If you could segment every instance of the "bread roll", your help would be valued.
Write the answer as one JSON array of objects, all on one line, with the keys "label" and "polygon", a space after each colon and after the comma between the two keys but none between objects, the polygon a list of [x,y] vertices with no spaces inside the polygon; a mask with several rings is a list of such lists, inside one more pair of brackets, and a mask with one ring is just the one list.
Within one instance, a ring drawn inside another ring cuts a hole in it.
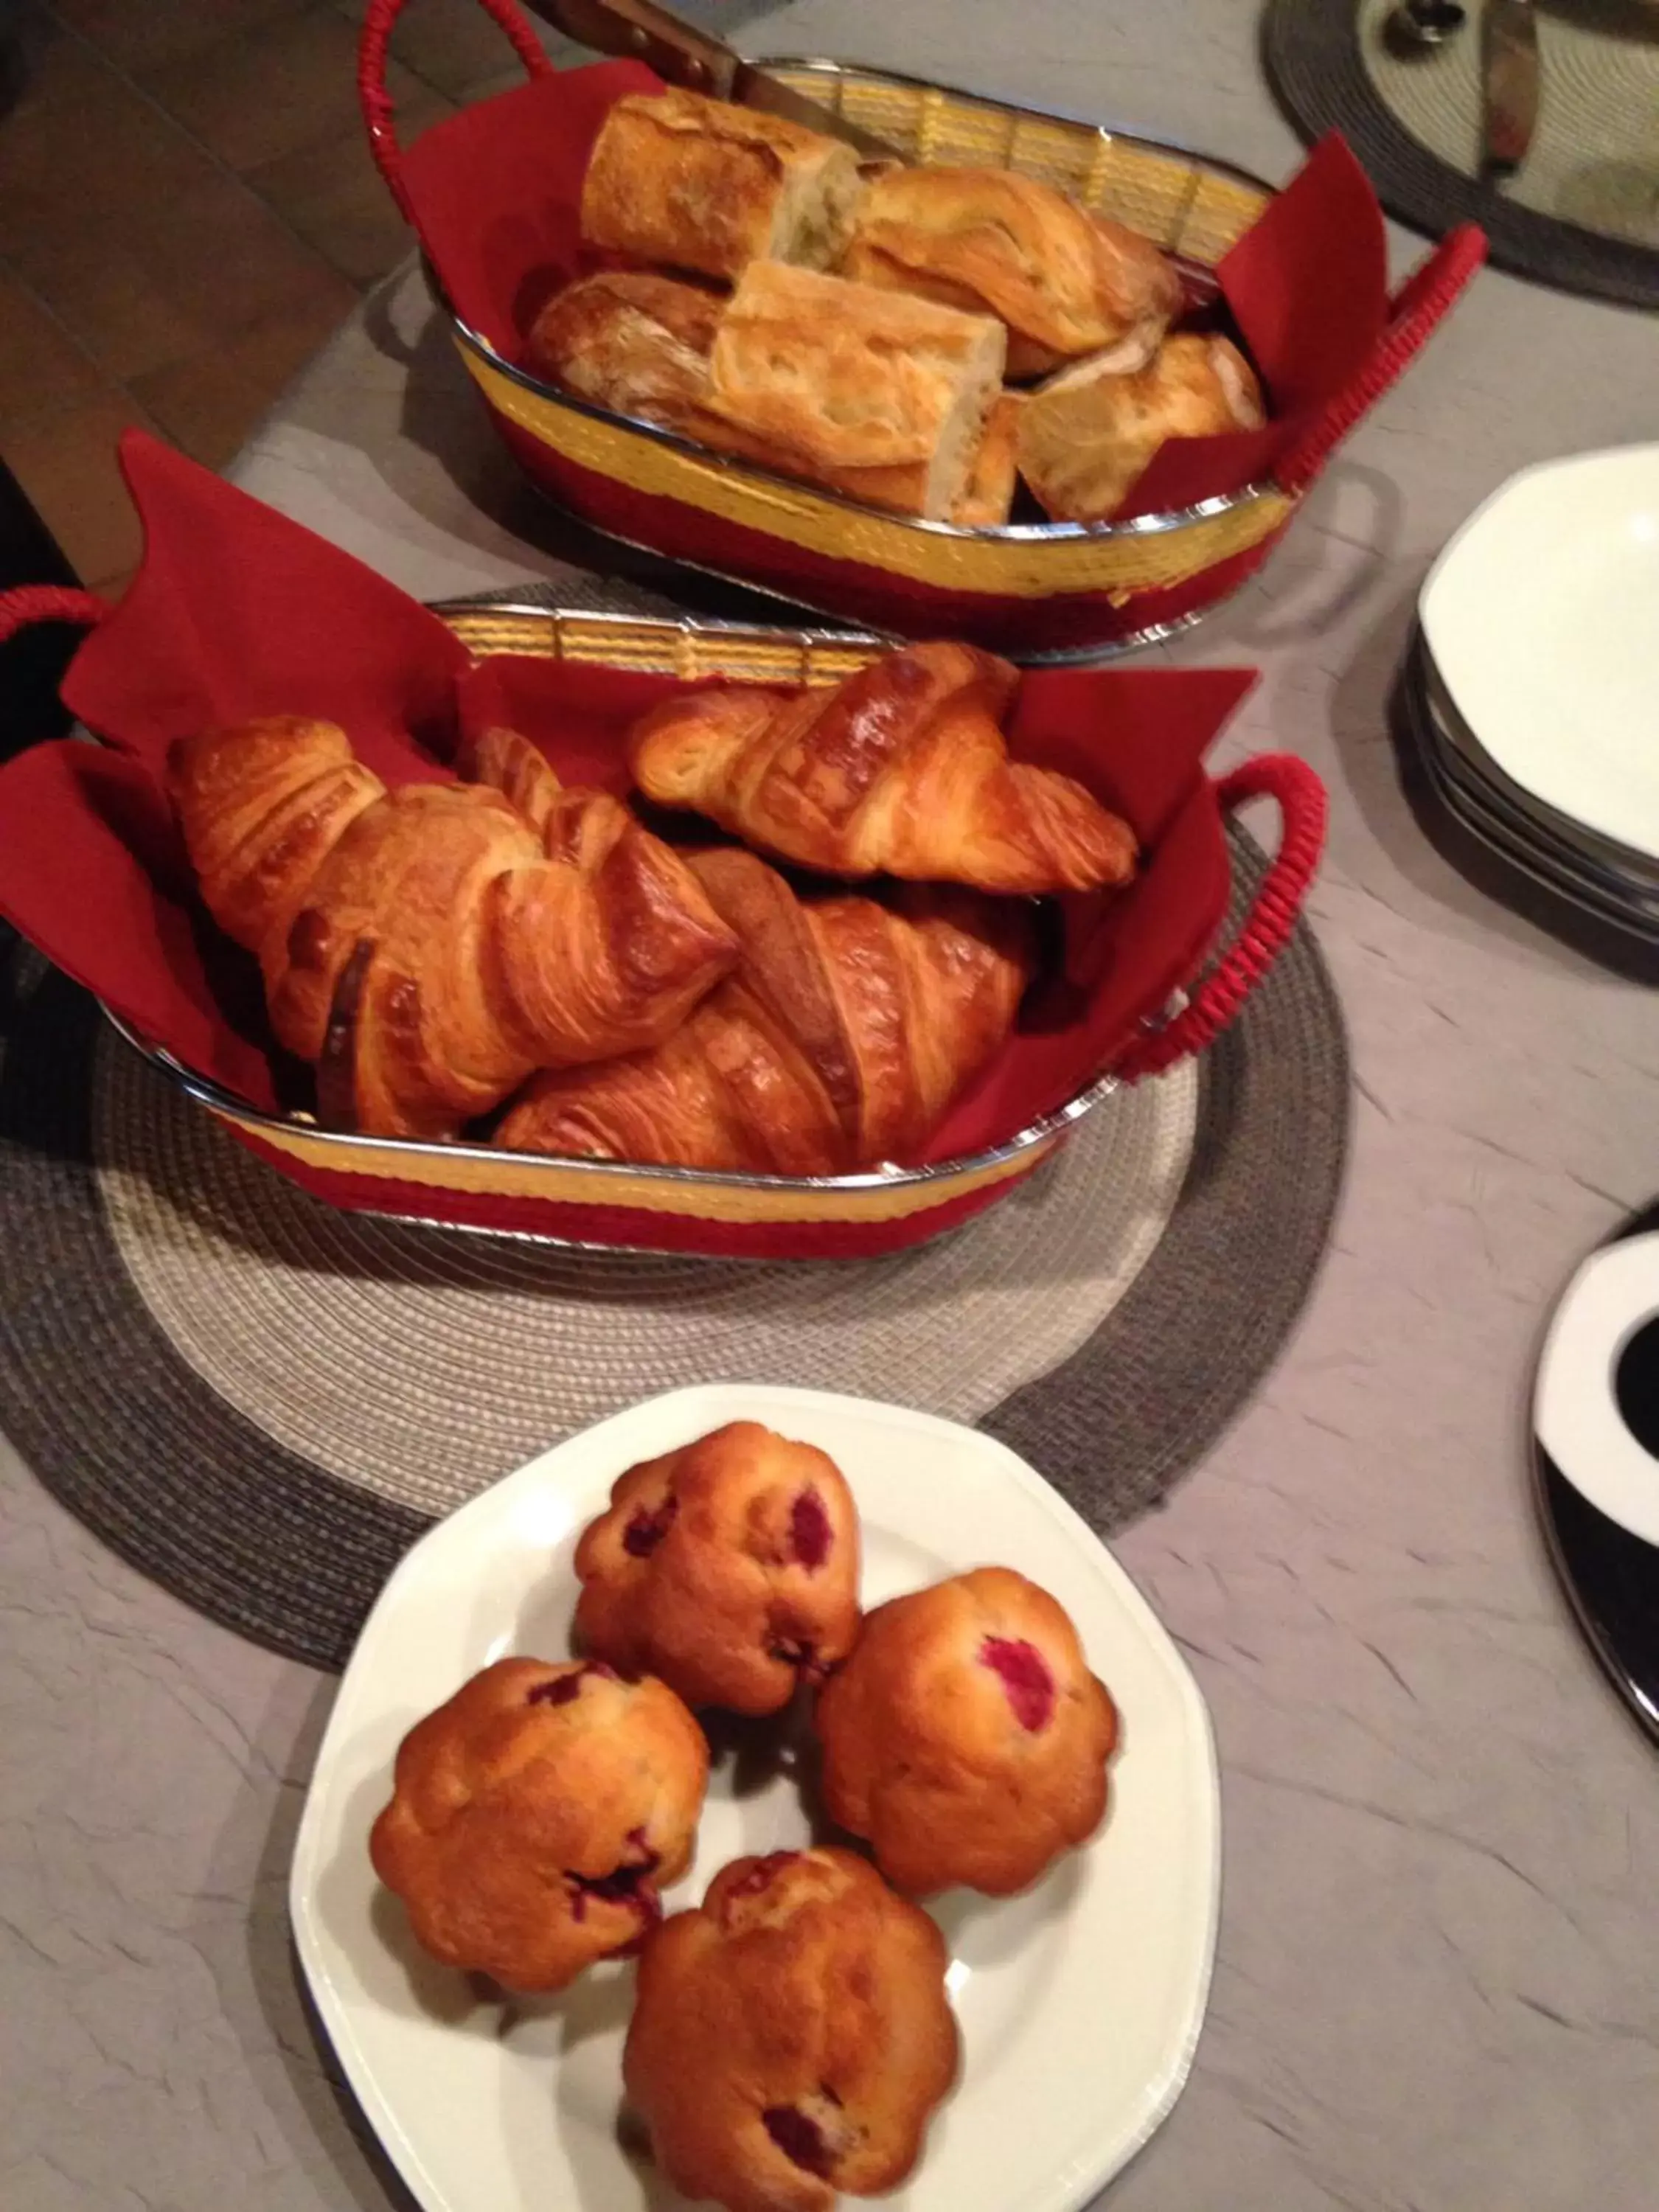
[{"label": "bread roll", "polygon": [[777,464],[876,505],[932,519],[947,519],[965,492],[988,412],[1000,390],[1006,343],[1002,326],[993,319],[764,260],[746,270],[720,324],[710,360],[708,407],[734,428],[777,451]]},{"label": "bread roll", "polygon": [[1009,329],[1007,374],[1015,380],[1044,374],[1066,362],[1114,345],[1137,331],[1151,350],[1181,308],[1181,286],[1175,270],[1150,240],[1121,225],[1090,213],[1054,186],[1009,172],[987,168],[896,168],[874,179],[860,204],[842,273],[856,280],[927,297],[968,311],[996,314]]},{"label": "bread roll", "polygon": [[1027,398],[1018,419],[1017,451],[1019,471],[1047,513],[1056,520],[1091,521],[1106,519],[1120,506],[1165,439],[1198,437],[1261,427],[1267,418],[1258,380],[1237,349],[1220,336],[1184,333],[1167,339],[1150,365],[1124,374],[1120,357],[1110,355],[1078,364],[1055,376]]},{"label": "bread roll", "polygon": [[950,520],[961,527],[1002,527],[1008,523],[1017,484],[1016,447],[1018,416],[1024,395],[1006,391],[993,404],[973,459],[965,489],[951,509]]},{"label": "bread roll", "polygon": [[842,252],[862,185],[856,155],[848,145],[794,124],[685,91],[672,88],[659,95],[629,94],[617,102],[605,119],[588,162],[580,203],[581,235],[594,246],[720,278],[734,278],[757,257],[828,268]]},{"label": "bread roll", "polygon": [[562,387],[615,411],[697,434],[708,385],[708,361],[725,299],[698,286],[644,271],[616,271],[592,276],[569,287],[549,301],[531,330],[526,345],[532,368]]}]

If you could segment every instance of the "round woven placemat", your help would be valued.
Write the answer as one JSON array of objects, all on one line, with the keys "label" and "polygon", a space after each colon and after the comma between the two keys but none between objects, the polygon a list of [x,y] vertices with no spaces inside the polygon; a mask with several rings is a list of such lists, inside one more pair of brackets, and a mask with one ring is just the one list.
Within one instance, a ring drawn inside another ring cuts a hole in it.
[{"label": "round woven placemat", "polygon": [[[7,970],[0,1073],[0,1424],[51,1490],[114,1548],[190,1603],[264,1643],[320,1666],[338,1666],[389,1570],[429,1521],[560,1438],[634,1400],[695,1380],[786,1381],[897,1400],[984,1426],[1039,1466],[1103,1534],[1156,1502],[1252,1391],[1297,1316],[1324,1245],[1346,1146],[1347,1068],[1341,1020],[1322,962],[1304,930],[1233,1030],[1201,1064],[1108,1100],[1031,1182],[957,1233],[893,1259],[808,1267],[584,1254],[337,1213],[284,1182],[118,1041],[82,994],[27,953]],[[1261,852],[1236,832],[1237,908],[1261,875]]]},{"label": "round woven placemat", "polygon": [[1538,128],[1526,160],[1515,175],[1497,181],[1480,175],[1480,7],[1471,0],[1468,24],[1443,47],[1405,58],[1392,47],[1385,29],[1395,0],[1269,0],[1263,27],[1264,59],[1280,99],[1310,137],[1336,127],[1346,135],[1391,215],[1436,235],[1467,219],[1484,227],[1494,264],[1561,288],[1650,307],[1659,304],[1659,9],[1650,0],[1538,0],[1541,86]]}]

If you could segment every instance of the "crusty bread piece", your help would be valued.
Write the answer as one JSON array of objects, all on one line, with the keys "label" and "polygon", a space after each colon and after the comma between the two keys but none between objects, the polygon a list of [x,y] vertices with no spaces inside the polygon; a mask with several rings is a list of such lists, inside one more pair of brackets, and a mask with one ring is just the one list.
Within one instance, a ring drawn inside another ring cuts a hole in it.
[{"label": "crusty bread piece", "polygon": [[662,427],[721,453],[912,512],[926,487],[923,469],[836,471],[812,457],[798,454],[714,413],[709,404],[709,354],[726,300],[693,284],[645,271],[618,271],[582,279],[548,304],[531,331],[527,348],[532,367],[561,387],[619,414]]},{"label": "crusty bread piece", "polygon": [[1065,370],[1028,396],[1018,416],[1016,446],[1019,471],[1048,515],[1057,520],[1091,521],[1107,519],[1121,504],[1165,439],[1198,437],[1259,427],[1267,420],[1259,385],[1250,367],[1230,341],[1221,336],[1183,333],[1168,338],[1151,363],[1125,374],[1121,355],[1105,355]]},{"label": "crusty bread piece", "polygon": [[[602,272],[570,286],[545,306],[528,336],[530,365],[561,387],[621,414],[664,427],[718,451],[902,512],[921,514],[930,495],[944,501],[951,482],[958,483],[945,511],[954,520],[980,525],[1006,522],[1013,490],[1013,418],[1016,394],[999,399],[991,360],[1001,337],[995,324],[893,299],[878,300],[878,329],[900,347],[896,368],[890,364],[871,402],[891,415],[912,384],[927,391],[951,383],[948,363],[933,370],[903,356],[904,343],[916,337],[915,310],[920,310],[936,354],[941,329],[970,362],[984,355],[986,375],[955,378],[957,396],[939,434],[948,441],[942,465],[918,432],[906,459],[842,464],[822,407],[808,396],[800,411],[815,448],[810,452],[716,410],[711,396],[710,356],[727,309],[727,299],[701,286],[647,271]],[[823,356],[823,333],[834,323],[819,311],[795,342],[801,357]],[[830,285],[832,301],[864,289],[806,276],[806,285]],[[808,367],[808,394],[826,372]],[[854,389],[871,372],[861,362],[852,376]],[[872,415],[872,440],[887,419]],[[801,273],[782,269],[786,282]]]},{"label": "crusty bread piece", "polygon": [[1008,523],[1017,483],[1016,444],[1018,416],[1025,395],[1006,390],[993,404],[973,459],[965,489],[951,510],[949,520],[961,527],[1001,527]]},{"label": "crusty bread piece", "polygon": [[707,391],[708,356],[725,303],[723,295],[647,271],[602,272],[568,287],[544,307],[528,335],[527,349],[532,368],[569,392],[622,413],[680,428],[700,409]]},{"label": "crusty bread piece", "polygon": [[1138,328],[1154,346],[1181,308],[1181,283],[1173,267],[1150,240],[1124,226],[1090,213],[1053,185],[997,168],[893,168],[872,179],[861,202],[841,272],[850,277],[1000,318],[1010,330],[1006,374],[1016,380],[1042,375],[1072,360],[1115,344]]},{"label": "crusty bread piece", "polygon": [[1006,344],[998,321],[774,262],[755,262],[745,270],[722,318],[711,356],[708,406],[738,430],[776,449],[778,464],[880,506],[936,520],[948,517],[964,492],[988,412],[1000,391]]},{"label": "crusty bread piece", "polygon": [[582,236],[591,246],[720,278],[735,278],[752,258],[765,258],[824,269],[840,257],[862,186],[856,153],[844,143],[794,124],[685,91],[671,88],[659,95],[627,94],[609,112],[590,157],[580,204]]}]

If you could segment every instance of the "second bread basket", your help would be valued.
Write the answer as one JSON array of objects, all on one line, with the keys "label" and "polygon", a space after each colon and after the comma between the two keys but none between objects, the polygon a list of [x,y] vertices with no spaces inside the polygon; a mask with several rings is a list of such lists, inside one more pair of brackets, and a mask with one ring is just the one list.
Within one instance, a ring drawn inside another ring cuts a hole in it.
[{"label": "second bread basket", "polygon": [[1198,441],[1229,452],[1181,458],[1182,493],[1172,502],[1104,524],[1032,522],[975,529],[887,514],[599,408],[549,385],[526,366],[521,337],[537,307],[582,265],[575,212],[586,156],[611,104],[659,81],[631,62],[556,72],[509,0],[484,0],[526,62],[529,82],[436,126],[405,151],[398,147],[385,78],[387,40],[404,0],[375,0],[364,22],[360,88],[374,158],[417,233],[455,341],[502,438],[531,478],[587,526],[677,562],[894,635],[957,635],[1023,661],[1102,659],[1183,629],[1239,587],[1267,558],[1334,448],[1418,352],[1481,261],[1485,240],[1471,226],[1451,234],[1391,301],[1385,294],[1382,213],[1346,146],[1330,140],[1282,194],[1223,161],[853,64],[813,60],[769,61],[771,72],[890,143],[917,163],[995,165],[1044,179],[1148,236],[1176,258],[1196,294],[1222,287],[1235,312],[1252,289],[1299,293],[1301,329],[1321,328],[1320,363],[1257,362],[1274,385],[1279,432],[1255,473],[1238,440]]}]

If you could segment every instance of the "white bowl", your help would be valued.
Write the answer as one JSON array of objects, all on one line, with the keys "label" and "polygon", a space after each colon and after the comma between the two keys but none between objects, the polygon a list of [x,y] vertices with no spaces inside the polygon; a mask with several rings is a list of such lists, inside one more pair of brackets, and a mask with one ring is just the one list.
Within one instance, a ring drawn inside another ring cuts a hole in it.
[{"label": "white bowl", "polygon": [[[343,1680],[307,1798],[289,1885],[298,1950],[325,2027],[366,2113],[424,2212],[667,2212],[681,2202],[619,2142],[620,2060],[633,1969],[611,1964],[586,1975],[563,1997],[511,2007],[480,2001],[463,1978],[415,1957],[368,1860],[368,1829],[388,1791],[394,1751],[409,1726],[483,1666],[513,1651],[562,1656],[576,1595],[574,1543],[622,1470],[737,1419],[755,1419],[830,1452],[846,1473],[862,1519],[866,1605],[979,1564],[1013,1565],[1066,1605],[1122,1717],[1110,1808],[1098,1835],[1023,1896],[1001,1903],[949,1892],[933,1906],[953,1954],[949,1983],[964,2044],[963,2072],[907,2187],[881,2202],[888,2212],[1079,2212],[1146,2142],[1180,2094],[1205,2008],[1215,1936],[1219,1867],[1219,1800],[1207,1714],[1187,1666],[1121,1569],[1073,1510],[1013,1452],[984,1435],[908,1410],[801,1389],[718,1384],[675,1392],[599,1424],[500,1482],[436,1527],[407,1554],[378,1601]],[[805,1843],[810,1831],[788,1773],[734,1778],[730,1757],[715,1765],[690,1878],[668,1896],[670,1911],[699,1901],[716,1870],[733,1856]]]},{"label": "white bowl", "polygon": [[1463,721],[1503,772],[1546,805],[1610,838],[1659,858],[1659,443],[1577,456],[1528,468],[1510,479],[1473,514],[1447,544],[1423,586],[1419,610],[1427,647]]}]

